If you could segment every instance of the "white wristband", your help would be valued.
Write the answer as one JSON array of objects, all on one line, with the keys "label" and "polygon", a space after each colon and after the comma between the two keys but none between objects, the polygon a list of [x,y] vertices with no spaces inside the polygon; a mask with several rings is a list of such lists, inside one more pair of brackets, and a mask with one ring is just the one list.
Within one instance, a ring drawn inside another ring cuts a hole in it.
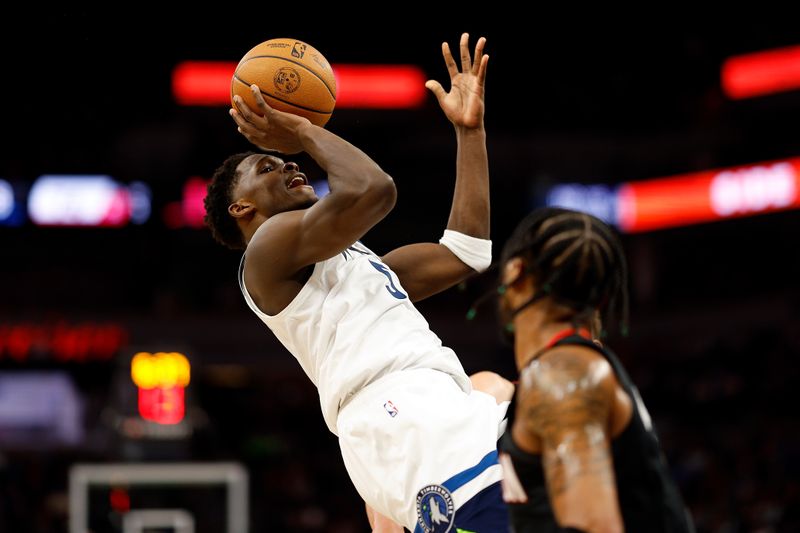
[{"label": "white wristband", "polygon": [[464,263],[478,272],[482,272],[488,268],[491,264],[492,258],[492,244],[491,240],[482,239],[474,237],[455,231],[446,229],[439,243],[446,247]]}]

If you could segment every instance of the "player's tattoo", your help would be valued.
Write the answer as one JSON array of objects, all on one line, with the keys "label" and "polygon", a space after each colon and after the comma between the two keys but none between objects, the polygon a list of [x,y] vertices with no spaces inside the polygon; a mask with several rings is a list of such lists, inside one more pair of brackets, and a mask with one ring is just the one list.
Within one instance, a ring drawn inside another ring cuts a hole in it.
[{"label": "player's tattoo", "polygon": [[527,430],[537,435],[542,441],[542,460],[551,498],[555,498],[567,491],[573,483],[583,478],[591,478],[596,483],[614,485],[613,468],[606,428],[612,397],[599,383],[607,373],[605,367],[599,369],[583,356],[566,350],[550,354],[528,366],[522,376],[525,394],[520,397],[519,414]]}]

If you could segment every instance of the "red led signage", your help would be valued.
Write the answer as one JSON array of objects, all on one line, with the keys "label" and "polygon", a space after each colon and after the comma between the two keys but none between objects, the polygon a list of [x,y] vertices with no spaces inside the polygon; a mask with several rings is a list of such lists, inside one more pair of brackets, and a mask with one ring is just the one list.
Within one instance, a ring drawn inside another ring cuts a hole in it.
[{"label": "red led signage", "polygon": [[8,360],[23,362],[33,359],[80,363],[92,361],[109,361],[116,355],[120,348],[128,342],[128,332],[117,324],[90,323],[72,324],[65,322],[57,322],[49,325],[30,323],[0,324],[0,360]]},{"label": "red led signage", "polygon": [[[426,91],[424,84],[427,79],[424,72],[419,67],[411,65],[333,65],[337,86],[337,95],[336,108],[369,108],[398,109],[419,107],[425,101]],[[205,106],[230,106],[231,90],[231,79],[237,66],[237,62],[187,61],[179,64],[173,70],[172,87],[175,100],[182,105]]]}]

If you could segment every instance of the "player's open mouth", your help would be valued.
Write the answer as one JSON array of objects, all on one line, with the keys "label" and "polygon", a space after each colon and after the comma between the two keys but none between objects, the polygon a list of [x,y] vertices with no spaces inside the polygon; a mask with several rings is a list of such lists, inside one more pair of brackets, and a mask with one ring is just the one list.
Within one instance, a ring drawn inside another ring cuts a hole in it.
[{"label": "player's open mouth", "polygon": [[305,175],[301,173],[298,173],[291,176],[287,179],[286,184],[287,189],[292,189],[304,185],[308,185],[308,181]]}]

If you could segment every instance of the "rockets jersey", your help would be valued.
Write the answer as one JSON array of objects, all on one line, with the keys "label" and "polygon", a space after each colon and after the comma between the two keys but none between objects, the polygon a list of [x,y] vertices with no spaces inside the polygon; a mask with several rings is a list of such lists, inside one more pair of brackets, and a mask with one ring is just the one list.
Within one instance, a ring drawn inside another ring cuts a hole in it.
[{"label": "rockets jersey", "polygon": [[337,435],[337,417],[340,408],[349,397],[380,377],[401,370],[424,368],[438,370],[451,375],[462,390],[471,392],[471,383],[455,353],[449,348],[445,347],[410,300],[395,274],[374,253],[357,241],[340,254],[315,264],[311,276],[289,305],[276,315],[267,315],[257,307],[248,292],[244,282],[244,254],[239,267],[239,284],[247,304],[295,358],[318,389],[323,416],[330,430]]},{"label": "rockets jersey", "polygon": [[[625,429],[610,442],[618,500],[625,530],[634,532],[663,533],[694,533],[693,522],[671,477],[648,413],[634,384],[615,354],[606,347],[602,347],[580,335],[574,334],[554,342],[551,346],[578,345],[592,349],[605,358],[612,367],[620,385],[633,402],[634,407],[631,419]],[[510,456],[513,468],[527,495],[529,502],[522,504],[508,504],[515,533],[554,533],[562,530],[556,522],[550,503],[541,455],[528,453],[519,448],[508,431],[502,438],[502,448]]]}]

